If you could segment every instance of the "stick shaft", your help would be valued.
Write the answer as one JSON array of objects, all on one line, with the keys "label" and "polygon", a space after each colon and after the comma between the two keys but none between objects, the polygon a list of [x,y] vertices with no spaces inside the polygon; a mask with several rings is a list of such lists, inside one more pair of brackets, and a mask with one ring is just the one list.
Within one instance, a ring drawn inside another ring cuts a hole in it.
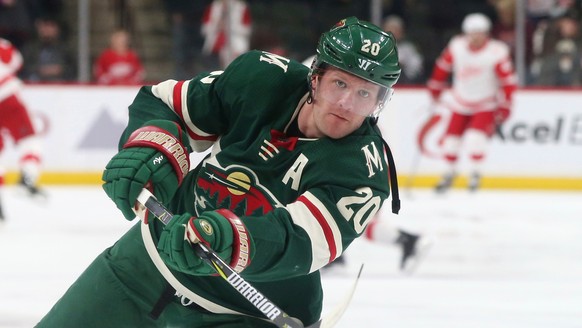
[{"label": "stick shaft", "polygon": [[[208,264],[240,294],[244,297],[267,318],[281,328],[303,328],[304,326],[299,320],[291,317],[243,278],[219,257],[213,250],[201,243],[193,243],[192,246],[197,254]],[[143,220],[147,214],[146,209],[167,226],[174,215],[164,207],[147,189],[143,189],[136,201],[146,208],[138,209],[136,212]],[[257,292],[250,293],[251,289]]]}]

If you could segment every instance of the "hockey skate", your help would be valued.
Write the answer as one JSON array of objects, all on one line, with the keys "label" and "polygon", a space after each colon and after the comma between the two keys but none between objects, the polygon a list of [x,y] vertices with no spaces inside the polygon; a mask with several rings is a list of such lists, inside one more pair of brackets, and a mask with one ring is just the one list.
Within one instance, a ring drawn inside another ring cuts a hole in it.
[{"label": "hockey skate", "polygon": [[424,256],[428,250],[428,249],[431,244],[428,240],[420,235],[409,233],[399,229],[399,235],[395,243],[399,245],[402,249],[402,254],[400,264],[400,269],[402,272],[409,273],[413,272],[417,267],[420,261]]},{"label": "hockey skate", "polygon": [[481,184],[481,177],[479,173],[474,173],[469,177],[468,186],[468,190],[472,192],[474,192],[478,190]]},{"label": "hockey skate", "polygon": [[4,221],[5,219],[5,217],[3,211],[1,199],[0,200],[0,222]]},{"label": "hockey skate", "polygon": [[24,190],[27,196],[31,197],[32,198],[37,198],[46,199],[47,197],[46,193],[42,189],[37,186],[34,180],[25,174],[21,174],[21,178],[20,179],[19,184]]},{"label": "hockey skate", "polygon": [[453,183],[455,177],[455,173],[446,173],[441,179],[437,185],[436,184],[435,191],[438,193],[444,193],[449,189],[450,189]]}]

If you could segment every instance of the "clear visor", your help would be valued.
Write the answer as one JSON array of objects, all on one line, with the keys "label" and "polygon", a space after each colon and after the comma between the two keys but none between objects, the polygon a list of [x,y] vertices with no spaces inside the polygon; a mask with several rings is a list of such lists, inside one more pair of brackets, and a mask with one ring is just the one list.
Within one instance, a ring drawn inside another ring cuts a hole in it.
[{"label": "clear visor", "polygon": [[378,97],[377,88],[368,88],[357,85],[350,85],[343,81],[339,80],[334,80],[323,82],[320,79],[319,92],[319,96],[326,102],[339,106],[345,110],[363,116],[377,116],[385,105],[390,99],[394,91],[392,88],[381,87],[380,92],[381,94],[383,89],[387,90]]}]

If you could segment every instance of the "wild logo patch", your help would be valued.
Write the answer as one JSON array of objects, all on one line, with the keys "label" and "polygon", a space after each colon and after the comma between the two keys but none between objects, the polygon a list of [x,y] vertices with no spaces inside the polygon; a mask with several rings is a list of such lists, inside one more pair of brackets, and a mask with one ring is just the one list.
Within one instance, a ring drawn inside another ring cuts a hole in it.
[{"label": "wild logo patch", "polygon": [[[196,185],[196,196],[197,202],[196,206],[203,211],[218,208],[227,208],[239,215],[261,215],[271,211],[278,202],[265,187],[261,186],[255,174],[251,171],[243,167],[238,166],[228,168],[224,170],[208,164],[202,170]],[[212,208],[206,208],[206,204],[211,204]]]}]

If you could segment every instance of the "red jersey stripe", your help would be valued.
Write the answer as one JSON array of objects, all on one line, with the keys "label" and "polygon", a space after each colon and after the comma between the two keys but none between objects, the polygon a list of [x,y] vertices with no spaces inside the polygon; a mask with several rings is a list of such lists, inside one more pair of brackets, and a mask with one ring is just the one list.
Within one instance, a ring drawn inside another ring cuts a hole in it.
[{"label": "red jersey stripe", "polygon": [[326,239],[326,241],[329,246],[330,253],[330,257],[329,262],[333,261],[337,255],[337,251],[333,236],[333,233],[331,228],[324,217],[320,210],[311,202],[303,195],[298,198],[298,201],[303,203],[307,207],[314,217],[317,220],[323,231]]}]

